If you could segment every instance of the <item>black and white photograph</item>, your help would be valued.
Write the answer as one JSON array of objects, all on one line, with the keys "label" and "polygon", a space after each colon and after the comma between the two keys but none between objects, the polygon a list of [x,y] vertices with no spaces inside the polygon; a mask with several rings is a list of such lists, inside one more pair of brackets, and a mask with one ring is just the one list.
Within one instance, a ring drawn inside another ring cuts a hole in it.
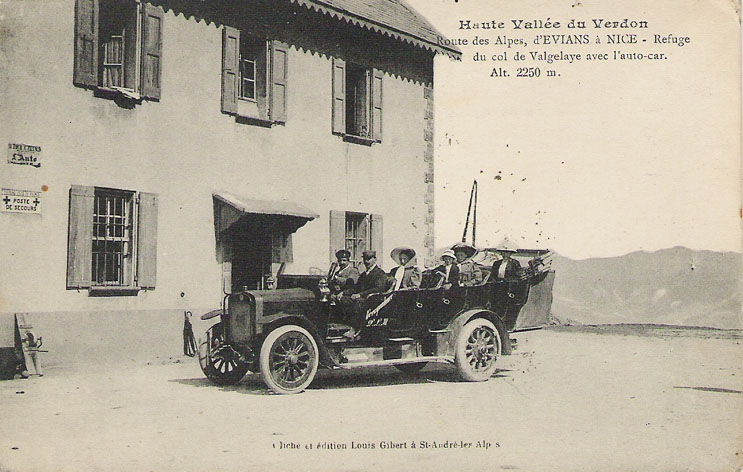
[{"label": "black and white photograph", "polygon": [[741,0],[559,0],[1,0],[0,5],[0,143],[8,148],[0,172],[0,472],[101,471],[569,471],[743,471],[743,213],[741,161]]}]

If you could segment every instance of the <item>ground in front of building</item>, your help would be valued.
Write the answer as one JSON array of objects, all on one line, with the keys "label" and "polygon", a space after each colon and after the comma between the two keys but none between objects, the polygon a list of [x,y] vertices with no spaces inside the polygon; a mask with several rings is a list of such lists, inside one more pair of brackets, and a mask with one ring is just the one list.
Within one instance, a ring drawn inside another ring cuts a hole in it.
[{"label": "ground in front of building", "polygon": [[408,470],[411,464],[443,470],[460,470],[466,466],[485,470],[734,470],[741,465],[743,386],[741,333],[704,330],[610,329],[559,329],[520,333],[517,352],[500,360],[500,370],[486,383],[457,382],[453,366],[431,365],[413,377],[390,368],[321,373],[307,392],[289,397],[271,394],[258,375],[248,375],[238,386],[216,387],[204,378],[195,360],[189,358],[162,360],[119,368],[68,371],[50,368],[44,378],[0,382],[3,420],[0,424],[0,471],[113,470]]}]

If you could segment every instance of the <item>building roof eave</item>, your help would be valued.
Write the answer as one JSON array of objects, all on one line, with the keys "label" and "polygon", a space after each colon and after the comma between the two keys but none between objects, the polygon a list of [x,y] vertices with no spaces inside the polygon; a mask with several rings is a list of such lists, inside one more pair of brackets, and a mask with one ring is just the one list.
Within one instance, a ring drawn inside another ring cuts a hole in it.
[{"label": "building roof eave", "polygon": [[[350,6],[359,5],[358,0],[289,0],[290,2],[331,17],[369,30],[424,49],[436,54],[442,54],[456,60],[461,60],[462,52],[455,46],[439,44],[438,38],[444,38],[430,23],[402,0],[388,0],[406,11],[410,19],[415,21],[417,26],[410,21],[400,20],[398,25],[390,25],[371,15],[364,16],[347,8],[343,8],[344,3]],[[364,5],[368,6],[368,1]]]}]

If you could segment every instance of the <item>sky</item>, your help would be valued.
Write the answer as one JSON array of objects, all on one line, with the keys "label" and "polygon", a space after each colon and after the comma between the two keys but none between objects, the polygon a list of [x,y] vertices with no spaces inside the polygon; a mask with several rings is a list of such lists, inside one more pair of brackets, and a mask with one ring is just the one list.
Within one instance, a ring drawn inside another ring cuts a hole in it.
[{"label": "sky", "polygon": [[[525,38],[528,46],[464,45],[461,63],[440,55],[435,62],[436,237],[438,246],[461,239],[472,182],[477,179],[479,188],[477,246],[496,245],[505,237],[526,248],[549,248],[571,258],[612,257],[639,250],[652,251],[675,246],[722,251],[740,251],[741,174],[740,169],[740,29],[733,2],[713,0],[660,0],[656,2],[589,0],[539,2],[532,0],[407,0],[447,38]],[[582,53],[582,62],[514,62],[513,55],[518,49],[528,56],[530,51]],[[531,43],[537,34],[590,34],[590,45],[535,46]],[[607,52],[612,59],[614,51],[663,53],[668,59],[657,61],[610,60],[586,62],[585,54]],[[590,26],[592,18],[647,20],[648,29],[595,29]],[[514,31],[510,19],[548,19],[564,23],[560,29]],[[507,23],[503,30],[459,30],[460,19],[478,22],[495,20]],[[607,33],[638,33],[638,44],[605,45]],[[513,78],[519,65],[541,68],[539,78]],[[475,51],[489,56],[506,52],[506,62],[473,62]],[[691,38],[685,45],[655,43],[655,35]],[[567,29],[566,24],[572,17],[590,24],[585,30]],[[512,77],[490,77],[493,68],[507,68]],[[550,68],[560,77],[545,77]],[[603,44],[593,44],[598,34]]]}]

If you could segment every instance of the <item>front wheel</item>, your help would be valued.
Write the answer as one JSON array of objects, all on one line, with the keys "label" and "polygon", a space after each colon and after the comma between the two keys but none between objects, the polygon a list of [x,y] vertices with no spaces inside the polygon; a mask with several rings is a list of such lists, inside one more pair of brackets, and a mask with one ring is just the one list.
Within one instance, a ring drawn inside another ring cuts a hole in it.
[{"label": "front wheel", "polygon": [[219,323],[208,330],[206,334],[206,338],[200,341],[198,352],[199,363],[204,374],[213,382],[218,385],[232,385],[240,381],[248,371],[248,364],[240,360],[239,355],[226,342],[223,325]]},{"label": "front wheel", "polygon": [[293,394],[301,392],[313,381],[318,368],[319,362],[317,345],[312,335],[302,327],[294,325],[285,325],[271,331],[262,344],[259,360],[261,373],[266,385],[277,394]]},{"label": "front wheel", "polygon": [[501,340],[498,330],[489,320],[479,318],[470,321],[462,327],[457,338],[455,352],[455,363],[459,376],[466,381],[487,381],[495,370],[497,357],[501,354]]}]

